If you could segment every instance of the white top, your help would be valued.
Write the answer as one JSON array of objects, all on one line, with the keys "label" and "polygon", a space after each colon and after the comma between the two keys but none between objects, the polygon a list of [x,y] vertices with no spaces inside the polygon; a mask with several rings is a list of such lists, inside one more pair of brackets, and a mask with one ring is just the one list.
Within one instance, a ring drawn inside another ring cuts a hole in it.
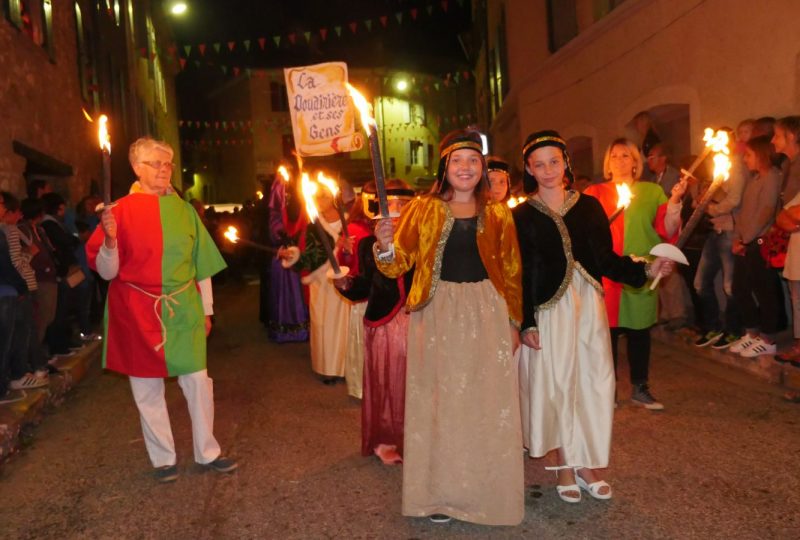
[{"label": "white top", "polygon": [[[800,232],[795,232],[790,234],[787,251],[783,275],[787,280],[800,280]],[[786,208],[800,204],[800,193],[798,193],[783,207]]]}]

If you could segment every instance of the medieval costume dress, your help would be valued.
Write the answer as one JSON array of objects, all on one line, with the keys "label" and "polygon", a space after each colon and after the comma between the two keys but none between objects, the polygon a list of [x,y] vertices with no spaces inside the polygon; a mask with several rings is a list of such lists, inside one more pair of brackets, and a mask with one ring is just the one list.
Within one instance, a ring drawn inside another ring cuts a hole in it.
[{"label": "medieval costume dress", "polygon": [[206,373],[206,343],[205,316],[213,313],[210,277],[225,268],[225,263],[194,208],[173,193],[162,195],[133,193],[117,201],[112,211],[118,225],[117,248],[110,250],[104,246],[104,230],[98,226],[86,246],[89,266],[110,281],[107,298],[103,347],[103,367],[129,376],[134,397],[140,412],[146,447],[154,467],[175,465],[175,450],[164,397],[164,377],[176,376],[187,400],[192,421],[195,461],[206,464],[219,457],[220,448],[213,434],[214,412],[212,382]]},{"label": "medieval costume dress", "polygon": [[[271,260],[268,330],[269,339],[279,343],[308,341],[309,316],[303,293],[300,277],[295,271],[283,267],[280,260],[276,257]],[[269,205],[269,234],[272,244],[276,246],[295,244],[295,237],[301,237],[305,225],[302,212],[298,212],[299,217],[291,221],[287,205],[286,183],[278,177],[272,182]]]},{"label": "medieval costume dress", "polygon": [[[419,517],[442,514],[465,521],[489,525],[517,525],[524,516],[523,468],[517,366],[512,353],[510,323],[518,328],[521,314],[521,267],[513,219],[506,204],[488,202],[473,219],[455,219],[448,204],[435,194],[416,198],[405,207],[395,233],[393,255],[385,260],[374,247],[377,266],[385,276],[396,279],[416,267],[406,304],[410,314],[407,359],[402,514]],[[480,152],[480,144],[456,143]]]},{"label": "medieval costume dress", "polygon": [[[307,272],[301,279],[302,284],[309,286],[310,338],[310,350],[312,370],[325,378],[344,377],[350,310],[350,303],[339,294],[331,280],[326,275],[331,266],[322,243],[318,236],[319,232],[317,227],[308,227],[305,232],[302,252],[296,247],[290,247],[291,256],[287,264],[298,271]],[[332,247],[336,244],[342,231],[342,221],[327,222],[321,215],[319,220]]]},{"label": "medieval costume dress", "polygon": [[615,381],[608,322],[602,295],[601,277],[640,287],[646,283],[645,264],[614,253],[606,215],[597,199],[568,190],[562,209],[554,211],[533,196],[513,210],[520,246],[523,269],[523,333],[539,329],[541,350],[523,345],[520,356],[520,393],[524,444],[531,456],[540,457],[559,447],[563,450],[566,467],[604,468],[608,466],[611,443]]},{"label": "medieval costume dress", "polygon": [[364,331],[363,393],[361,414],[362,430],[361,453],[365,456],[373,455],[379,445],[394,446],[401,456],[403,447],[406,359],[409,314],[405,311],[406,291],[410,290],[413,276],[413,269],[398,278],[388,278],[378,271],[373,256],[372,247],[376,239],[373,235],[360,241],[358,253],[359,271],[341,293],[349,299],[367,298],[365,313],[361,321]]}]

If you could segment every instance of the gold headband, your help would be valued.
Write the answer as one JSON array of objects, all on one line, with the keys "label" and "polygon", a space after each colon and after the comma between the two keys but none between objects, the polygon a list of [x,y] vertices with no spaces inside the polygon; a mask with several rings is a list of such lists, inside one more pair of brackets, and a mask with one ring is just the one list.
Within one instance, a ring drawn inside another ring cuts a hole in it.
[{"label": "gold headband", "polygon": [[456,150],[466,148],[475,150],[482,154],[482,144],[472,141],[460,141],[462,142],[457,142],[445,148],[440,154],[440,158],[444,158],[448,154]]},{"label": "gold headband", "polygon": [[500,172],[505,173],[505,174],[510,176],[510,174],[508,170],[502,168],[496,167],[491,167],[489,168],[488,168],[487,172]]},{"label": "gold headband", "polygon": [[566,142],[562,139],[558,137],[548,136],[544,136],[536,139],[525,145],[522,153],[524,157],[528,150],[528,149],[537,144],[544,142],[555,142],[560,144],[566,147]]}]

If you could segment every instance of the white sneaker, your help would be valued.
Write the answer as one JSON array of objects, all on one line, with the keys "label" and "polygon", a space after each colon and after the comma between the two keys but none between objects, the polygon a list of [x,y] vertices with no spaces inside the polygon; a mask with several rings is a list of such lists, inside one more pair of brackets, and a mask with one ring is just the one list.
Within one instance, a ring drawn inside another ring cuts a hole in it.
[{"label": "white sneaker", "polygon": [[38,388],[48,385],[48,381],[37,378],[32,374],[28,373],[18,379],[10,381],[7,388],[14,390],[22,390]]},{"label": "white sneaker", "polygon": [[775,343],[769,344],[758,336],[748,348],[740,352],[740,356],[747,358],[752,358],[763,355],[772,355],[776,354],[777,348]]},{"label": "white sneaker", "polygon": [[739,354],[743,351],[751,346],[757,338],[746,334],[733,343],[731,345],[728,350],[735,354]]}]

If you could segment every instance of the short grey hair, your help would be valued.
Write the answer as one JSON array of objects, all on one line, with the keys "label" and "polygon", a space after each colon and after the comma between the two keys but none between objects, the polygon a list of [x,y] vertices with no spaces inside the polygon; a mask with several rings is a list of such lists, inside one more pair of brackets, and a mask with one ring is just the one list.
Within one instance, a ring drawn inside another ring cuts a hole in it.
[{"label": "short grey hair", "polygon": [[133,143],[131,145],[129,149],[129,161],[132,167],[133,166],[141,162],[142,155],[154,149],[159,149],[169,153],[171,157],[174,156],[174,150],[167,142],[156,140],[150,137],[146,136],[138,139]]}]

